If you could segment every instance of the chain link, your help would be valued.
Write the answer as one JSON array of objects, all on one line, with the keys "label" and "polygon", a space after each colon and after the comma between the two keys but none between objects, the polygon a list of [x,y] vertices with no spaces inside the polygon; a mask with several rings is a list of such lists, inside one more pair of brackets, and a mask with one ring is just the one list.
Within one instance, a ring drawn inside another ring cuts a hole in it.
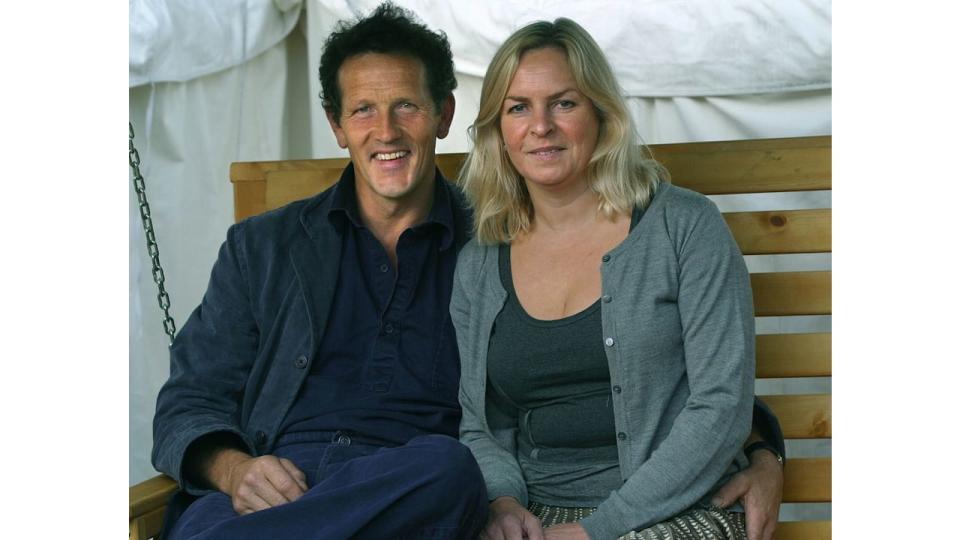
[{"label": "chain link", "polygon": [[164,330],[172,344],[176,330],[175,324],[169,312],[170,304],[169,296],[165,289],[165,283],[164,273],[159,260],[159,249],[157,244],[148,202],[146,194],[145,182],[140,172],[140,156],[134,145],[134,134],[132,123],[128,123],[129,127],[129,160],[133,175],[133,184],[138,200],[140,216],[145,233],[147,246],[147,251],[152,263],[152,275],[158,289],[158,303],[163,313],[163,322]]}]

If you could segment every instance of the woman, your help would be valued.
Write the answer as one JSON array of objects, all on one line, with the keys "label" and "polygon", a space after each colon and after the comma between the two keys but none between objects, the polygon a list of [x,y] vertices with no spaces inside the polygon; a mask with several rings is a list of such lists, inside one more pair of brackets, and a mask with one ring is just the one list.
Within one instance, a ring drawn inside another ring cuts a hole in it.
[{"label": "woman", "polygon": [[578,24],[566,19],[528,25],[509,38],[495,55],[484,80],[478,117],[471,131],[476,143],[461,173],[461,183],[475,210],[475,238],[460,254],[451,307],[461,353],[461,440],[471,448],[485,477],[492,514],[485,533],[488,538],[745,538],[743,515],[709,506],[710,497],[723,482],[747,464],[740,449],[750,430],[754,372],[754,333],[750,284],[742,257],[716,207],[701,195],[670,185],[665,171],[635,144],[636,136],[613,73],[596,43]]}]

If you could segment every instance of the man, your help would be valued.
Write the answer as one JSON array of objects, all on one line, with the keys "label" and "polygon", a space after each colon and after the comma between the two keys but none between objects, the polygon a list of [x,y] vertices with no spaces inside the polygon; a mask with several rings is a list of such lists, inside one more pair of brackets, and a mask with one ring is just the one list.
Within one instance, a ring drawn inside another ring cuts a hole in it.
[{"label": "man", "polygon": [[[457,252],[467,239],[470,217],[460,193],[441,177],[434,164],[436,139],[446,137],[455,111],[452,55],[446,38],[413,21],[406,11],[384,3],[368,17],[338,27],[325,44],[320,70],[324,108],[339,145],[350,150],[351,162],[334,189],[234,225],[227,233],[202,303],[187,321],[171,348],[171,375],[158,397],[154,428],[153,465],[175,478],[187,494],[198,497],[167,531],[172,538],[419,538],[475,538],[486,521],[488,503],[482,477],[468,450],[457,442],[459,360],[448,307]],[[744,476],[732,499],[756,485],[777,486],[779,475],[759,484]],[[778,504],[779,494],[762,499]]]}]

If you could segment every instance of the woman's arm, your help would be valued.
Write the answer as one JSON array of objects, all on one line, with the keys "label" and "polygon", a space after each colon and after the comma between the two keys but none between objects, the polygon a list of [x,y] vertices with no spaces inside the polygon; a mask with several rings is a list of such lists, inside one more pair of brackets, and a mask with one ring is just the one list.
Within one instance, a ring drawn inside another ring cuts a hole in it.
[{"label": "woman's arm", "polygon": [[583,524],[594,538],[614,536],[662,521],[689,507],[711,490],[741,449],[750,429],[754,374],[754,323],[750,283],[744,261],[720,213],[712,203],[700,196],[674,192],[665,194],[684,198],[675,208],[667,207],[667,213],[674,211],[679,215],[666,217],[668,233],[673,243],[678,264],[677,308],[681,324],[685,366],[690,394],[666,437],[649,457]]},{"label": "woman's arm", "polygon": [[[455,272],[450,311],[456,331],[461,363],[461,378],[459,396],[462,412],[460,428],[460,440],[471,450],[479,465],[485,480],[489,498],[512,497],[524,506],[528,503],[526,487],[516,455],[517,416],[515,411],[511,412],[510,407],[487,391],[486,356],[492,322],[502,304],[502,299],[493,298],[481,285],[483,279],[484,249],[472,241],[462,249]],[[496,266],[496,260],[485,264]],[[496,253],[492,248],[486,252]]]}]

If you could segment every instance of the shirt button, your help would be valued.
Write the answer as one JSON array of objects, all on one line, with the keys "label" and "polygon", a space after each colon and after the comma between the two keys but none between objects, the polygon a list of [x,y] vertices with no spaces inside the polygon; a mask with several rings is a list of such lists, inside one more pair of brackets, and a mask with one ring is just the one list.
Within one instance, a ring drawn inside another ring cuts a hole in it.
[{"label": "shirt button", "polygon": [[622,390],[620,386],[618,385],[614,385],[613,388],[612,387],[614,393],[619,394],[620,394]]},{"label": "shirt button", "polygon": [[388,271],[388,265],[386,264],[381,264],[379,267],[380,272],[384,273]]},{"label": "shirt button", "polygon": [[612,347],[614,344],[614,339],[611,337],[607,337],[604,341],[605,345],[609,347]]},{"label": "shirt button", "polygon": [[612,301],[612,297],[609,295],[604,295],[602,296],[602,300],[604,303],[608,303]]},{"label": "shirt button", "polygon": [[257,431],[255,435],[256,444],[259,445],[263,445],[266,441],[267,437],[265,433],[262,431]]},{"label": "shirt button", "polygon": [[388,334],[392,334],[394,330],[394,328],[392,324],[391,323],[387,323],[384,328],[385,332]]},{"label": "shirt button", "polygon": [[620,441],[624,441],[627,439],[627,435],[623,432],[619,432],[617,435],[617,437]]},{"label": "shirt button", "polygon": [[606,254],[602,256],[602,260],[603,262],[607,262],[610,260],[610,256]]},{"label": "shirt button", "polygon": [[306,367],[308,362],[307,363],[307,359],[304,355],[300,355],[295,361],[295,366],[300,369],[302,369]]}]

